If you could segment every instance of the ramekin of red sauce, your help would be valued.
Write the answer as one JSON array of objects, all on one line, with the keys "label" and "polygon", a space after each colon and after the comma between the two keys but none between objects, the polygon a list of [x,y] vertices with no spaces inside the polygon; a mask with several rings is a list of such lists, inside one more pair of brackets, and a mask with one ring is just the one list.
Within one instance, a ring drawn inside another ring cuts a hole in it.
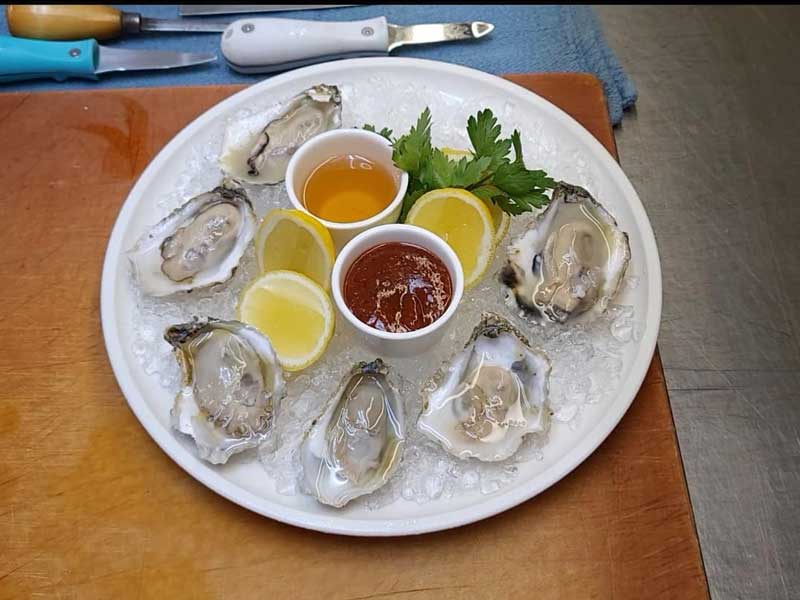
[{"label": "ramekin of red sauce", "polygon": [[413,225],[391,224],[374,227],[361,233],[348,242],[340,252],[333,267],[332,288],[335,304],[343,316],[373,350],[386,355],[408,357],[424,352],[440,340],[463,295],[463,274],[459,260],[447,243],[431,232]]}]

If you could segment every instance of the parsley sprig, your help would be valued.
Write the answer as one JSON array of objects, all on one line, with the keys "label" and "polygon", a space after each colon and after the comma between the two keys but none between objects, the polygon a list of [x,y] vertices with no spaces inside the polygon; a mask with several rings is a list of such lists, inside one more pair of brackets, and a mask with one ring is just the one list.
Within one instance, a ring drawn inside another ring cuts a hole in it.
[{"label": "parsley sprig", "polygon": [[[518,215],[546,205],[550,201],[544,192],[555,187],[555,182],[542,170],[528,170],[524,164],[519,131],[515,130],[509,138],[501,138],[501,127],[490,109],[484,109],[467,120],[467,133],[472,145],[472,156],[454,160],[449,159],[441,149],[434,147],[431,141],[431,114],[427,107],[407,134],[393,140],[391,130],[385,127],[379,131],[372,125],[363,125],[364,129],[378,133],[393,142],[393,164],[409,174],[409,183],[400,218],[402,222],[418,198],[430,190],[448,187],[464,188],[485,201],[492,202],[511,215]],[[513,148],[513,161],[509,155]]]}]

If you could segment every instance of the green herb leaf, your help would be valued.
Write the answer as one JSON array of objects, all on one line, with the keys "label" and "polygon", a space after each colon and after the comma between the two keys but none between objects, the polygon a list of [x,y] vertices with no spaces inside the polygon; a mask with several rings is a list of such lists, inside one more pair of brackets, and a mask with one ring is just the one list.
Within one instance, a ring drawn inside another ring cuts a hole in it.
[{"label": "green herb leaf", "polygon": [[506,197],[508,196],[495,186],[488,184],[486,184],[469,190],[474,194],[486,202],[498,203],[494,199],[501,196]]},{"label": "green herb leaf", "polygon": [[429,187],[436,189],[453,186],[454,176],[456,165],[440,150],[436,147],[432,152],[430,163]]},{"label": "green herb leaf", "polygon": [[[549,199],[542,189],[542,191],[533,191],[516,197],[516,199],[520,204],[528,207],[541,208],[545,206],[549,203]],[[528,211],[532,209],[527,208]]]},{"label": "green herb leaf", "polygon": [[385,138],[391,142],[392,130],[386,127],[383,128],[379,131],[377,131],[374,125],[368,124],[364,124],[362,127],[363,130],[374,132],[372,133],[377,133]]},{"label": "green herb leaf", "polygon": [[453,186],[467,189],[481,182],[491,163],[491,158],[486,156],[478,158],[476,157],[470,158],[464,157],[455,164],[455,168],[453,176]]},{"label": "green herb leaf", "polygon": [[514,130],[511,136],[511,140],[515,155],[515,159],[514,162],[524,165],[522,151],[520,134],[518,130]]},{"label": "green herb leaf", "polygon": [[534,172],[526,170],[523,164],[516,162],[511,163],[505,162],[498,166],[494,174],[493,183],[509,195],[513,196],[522,195],[531,190],[539,186],[540,178]]},{"label": "green herb leaf", "polygon": [[[404,221],[416,200],[426,192],[436,189],[451,187],[467,189],[485,201],[493,203],[509,214],[516,215],[544,206],[550,201],[544,191],[555,187],[555,181],[542,170],[528,170],[524,163],[520,131],[514,130],[509,138],[501,138],[501,127],[490,109],[482,110],[467,120],[467,133],[473,148],[473,156],[450,160],[441,149],[433,147],[431,140],[431,113],[426,107],[408,133],[392,141],[390,129],[384,127],[379,133],[393,142],[393,163],[400,169],[408,173],[409,183],[399,220]],[[363,125],[364,129],[376,131],[374,125]],[[509,153],[514,152],[512,161]]]},{"label": "green herb leaf", "polygon": [[511,149],[511,139],[499,139],[501,128],[491,110],[485,109],[468,118],[467,127],[467,132],[473,147],[475,156],[480,158],[485,156],[491,158],[490,168],[494,168],[501,163]]},{"label": "green herb leaf", "polygon": [[528,205],[506,195],[500,195],[494,197],[494,202],[505,212],[515,216],[531,210]]},{"label": "green herb leaf", "polygon": [[430,160],[431,150],[431,115],[427,106],[418,119],[416,125],[411,128],[408,134],[401,137],[394,141],[393,159],[396,166],[401,169],[408,172],[410,176],[416,175],[425,161]]},{"label": "green herb leaf", "polygon": [[409,187],[403,200],[400,217],[398,222],[404,222],[407,216],[414,204],[422,195],[428,191],[422,187],[418,186],[412,189]]},{"label": "green herb leaf", "polygon": [[539,180],[538,186],[544,189],[552,189],[556,187],[557,183],[556,181],[548,176],[545,171],[541,170],[534,170],[529,172],[535,173]]}]

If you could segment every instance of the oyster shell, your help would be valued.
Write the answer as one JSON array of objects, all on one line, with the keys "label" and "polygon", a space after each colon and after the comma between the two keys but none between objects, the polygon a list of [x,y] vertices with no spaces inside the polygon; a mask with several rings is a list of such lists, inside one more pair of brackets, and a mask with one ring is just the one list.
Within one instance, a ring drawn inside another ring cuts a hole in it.
[{"label": "oyster shell", "polygon": [[405,415],[402,401],[393,385],[387,380],[388,368],[380,358],[370,363],[362,362],[354,366],[320,417],[313,422],[305,437],[300,450],[304,488],[321,502],[336,507],[341,507],[355,498],[371,493],[385,484],[400,464],[405,441]]},{"label": "oyster shell", "polygon": [[417,422],[418,429],[430,438],[440,443],[445,450],[462,459],[473,457],[483,461],[498,461],[508,458],[516,452],[526,434],[546,432],[549,426],[550,414],[548,399],[550,366],[549,358],[542,352],[533,350],[523,335],[505,319],[492,313],[483,313],[482,318],[464,349],[443,366],[423,388],[423,410]]},{"label": "oyster shell", "polygon": [[341,126],[341,95],[337,86],[321,84],[304,91],[290,100],[276,118],[274,108],[233,123],[226,129],[220,161],[222,169],[234,177],[253,183],[275,184],[283,181],[290,158],[303,143],[318,134]]},{"label": "oyster shell", "polygon": [[195,441],[200,458],[215,464],[225,463],[234,454],[258,445],[270,435],[275,412],[286,391],[283,374],[269,340],[255,329],[239,322],[210,319],[170,326],[163,336],[174,348],[174,353],[182,371],[182,388],[177,395],[171,413],[172,426],[182,433],[190,435]]},{"label": "oyster shell", "polygon": [[144,292],[154,296],[165,296],[181,291],[187,291],[225,282],[231,278],[255,232],[257,223],[252,206],[245,192],[235,181],[226,179],[217,188],[192,198],[168,215],[141,237],[139,241],[127,253],[136,279]]},{"label": "oyster shell", "polygon": [[620,230],[616,221],[585,189],[561,182],[554,190],[551,201],[546,209],[536,220],[532,227],[509,245],[507,262],[500,274],[501,280],[509,289],[507,303],[529,312],[544,322],[563,322],[583,314],[588,318],[603,312],[617,292],[630,260],[630,247],[627,233]]}]

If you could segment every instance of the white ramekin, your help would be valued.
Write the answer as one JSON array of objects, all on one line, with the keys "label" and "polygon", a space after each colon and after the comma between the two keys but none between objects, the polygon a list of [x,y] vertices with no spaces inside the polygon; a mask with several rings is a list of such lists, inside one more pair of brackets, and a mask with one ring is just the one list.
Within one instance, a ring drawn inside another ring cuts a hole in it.
[{"label": "white ramekin", "polygon": [[[361,233],[348,242],[339,253],[333,268],[331,285],[334,301],[339,311],[352,328],[358,332],[365,344],[378,354],[403,358],[417,355],[429,349],[441,339],[463,296],[464,282],[462,267],[457,256],[447,243],[436,235],[417,226],[400,224],[389,224],[375,227]],[[452,296],[450,304],[446,310],[436,321],[421,329],[404,333],[394,333],[377,330],[362,322],[353,314],[344,301],[343,290],[345,277],[352,263],[367,250],[375,246],[390,242],[403,242],[418,245],[428,250],[441,259],[450,274],[452,285]]]},{"label": "white ramekin", "polygon": [[398,220],[408,184],[408,175],[394,166],[392,159],[392,148],[389,141],[376,133],[359,129],[337,129],[317,135],[301,145],[289,161],[285,179],[287,191],[291,202],[294,207],[310,214],[302,202],[303,188],[308,178],[316,167],[328,159],[338,155],[353,154],[358,155],[385,166],[395,179],[397,192],[391,203],[381,212],[367,219],[355,222],[345,223],[332,222],[315,216],[329,231],[337,250],[341,249],[348,241],[363,231],[380,224],[393,223]]}]

